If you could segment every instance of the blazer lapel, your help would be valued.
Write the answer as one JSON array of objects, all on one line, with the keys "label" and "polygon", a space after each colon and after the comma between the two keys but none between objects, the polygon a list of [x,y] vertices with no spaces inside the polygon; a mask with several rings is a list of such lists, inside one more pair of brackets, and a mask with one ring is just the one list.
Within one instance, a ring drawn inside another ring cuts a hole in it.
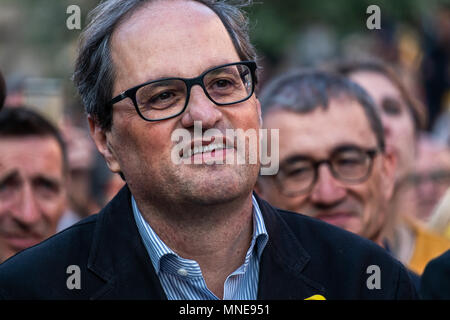
[{"label": "blazer lapel", "polygon": [[303,272],[303,270],[311,258],[307,251],[303,248],[298,239],[287,224],[276,210],[266,202],[255,195],[261,210],[269,236],[269,240],[261,256],[260,267],[258,293],[258,299],[264,300],[283,299],[305,299],[317,295],[326,296],[325,288],[320,284],[309,278]]},{"label": "blazer lapel", "polygon": [[131,205],[131,193],[126,185],[116,196],[99,214],[88,262],[88,268],[105,281],[105,285],[91,295],[91,299],[167,299],[139,234],[133,215]]},{"label": "blazer lapel", "polygon": [[[163,300],[167,299],[139,234],[133,215],[131,205],[131,193],[126,185],[116,196],[99,214],[93,237],[93,241],[88,260],[88,269],[97,275],[105,284],[91,294],[90,299],[136,299]],[[277,211],[266,202],[255,195],[261,210],[270,237],[261,257],[258,292],[258,299],[266,300],[271,299],[305,299],[318,294],[327,297],[324,287],[306,276],[302,271],[308,263],[310,256]]]}]

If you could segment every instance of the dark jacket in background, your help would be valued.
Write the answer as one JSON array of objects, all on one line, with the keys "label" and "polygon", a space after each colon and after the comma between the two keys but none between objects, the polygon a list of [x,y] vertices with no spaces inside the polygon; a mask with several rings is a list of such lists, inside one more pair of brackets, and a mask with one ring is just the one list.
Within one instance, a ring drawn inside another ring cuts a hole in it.
[{"label": "dark jacket in background", "polygon": [[422,299],[450,300],[450,249],[442,255],[430,261],[427,265],[421,278],[420,294]]}]

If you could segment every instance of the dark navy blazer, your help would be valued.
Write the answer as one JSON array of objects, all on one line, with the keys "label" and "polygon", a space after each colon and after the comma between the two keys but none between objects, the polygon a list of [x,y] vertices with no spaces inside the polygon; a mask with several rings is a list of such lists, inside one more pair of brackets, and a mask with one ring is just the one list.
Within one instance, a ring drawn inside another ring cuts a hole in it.
[{"label": "dark navy blazer", "polygon": [[420,292],[421,298],[425,299],[450,300],[450,249],[440,256],[430,261],[427,265],[422,276],[421,281]]},{"label": "dark navy blazer", "polygon": [[[142,241],[133,217],[130,190],[125,186],[99,214],[89,217],[33,247],[20,252],[0,265],[0,298],[7,299],[167,299]],[[327,299],[416,299],[417,294],[404,267],[382,248],[368,240],[318,220],[299,214],[277,209],[255,195],[263,216],[270,237],[261,257],[258,291],[258,299],[303,299],[320,294]],[[70,285],[74,272],[70,265],[78,265],[81,284],[80,290]],[[379,288],[373,286],[373,270],[371,264],[379,268]]]}]

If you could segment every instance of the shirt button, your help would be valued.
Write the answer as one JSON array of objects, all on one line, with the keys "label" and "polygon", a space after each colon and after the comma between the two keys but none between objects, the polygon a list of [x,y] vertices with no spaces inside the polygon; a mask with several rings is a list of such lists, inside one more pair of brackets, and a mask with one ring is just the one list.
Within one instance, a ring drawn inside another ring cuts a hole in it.
[{"label": "shirt button", "polygon": [[186,269],[182,268],[181,268],[179,269],[178,269],[177,273],[181,276],[186,276],[188,275],[188,271]]}]

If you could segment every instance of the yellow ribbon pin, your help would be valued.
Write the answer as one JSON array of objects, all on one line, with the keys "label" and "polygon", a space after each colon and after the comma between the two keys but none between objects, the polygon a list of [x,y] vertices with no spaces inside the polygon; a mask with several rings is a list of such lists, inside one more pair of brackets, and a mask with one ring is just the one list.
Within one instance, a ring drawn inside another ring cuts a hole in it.
[{"label": "yellow ribbon pin", "polygon": [[320,295],[313,295],[313,296],[303,299],[306,300],[326,300],[326,298],[324,296]]}]

